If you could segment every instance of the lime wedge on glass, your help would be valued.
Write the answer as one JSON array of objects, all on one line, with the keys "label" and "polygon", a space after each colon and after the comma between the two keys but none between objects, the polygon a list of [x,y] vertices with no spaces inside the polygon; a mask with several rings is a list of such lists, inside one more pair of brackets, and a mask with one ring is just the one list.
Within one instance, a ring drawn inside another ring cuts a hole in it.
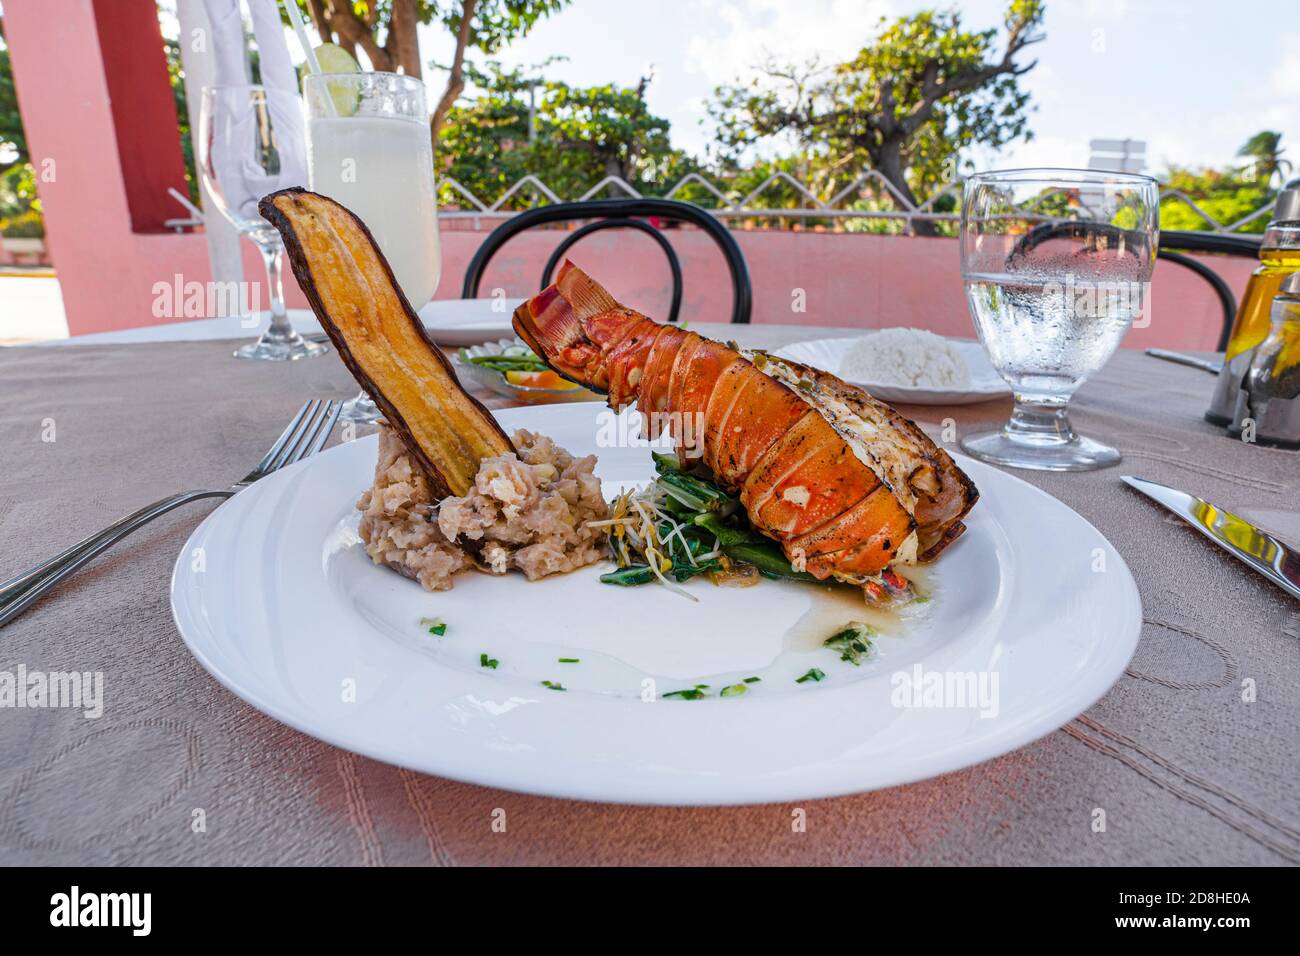
[{"label": "lime wedge on glass", "polygon": [[[338,74],[361,73],[361,68],[356,59],[343,48],[333,43],[327,43],[315,47],[315,54],[322,73],[329,74]],[[357,85],[345,80],[326,82],[336,115],[341,116],[349,116],[354,114],[359,103],[360,91]],[[302,68],[304,75],[311,72],[305,63]]]}]

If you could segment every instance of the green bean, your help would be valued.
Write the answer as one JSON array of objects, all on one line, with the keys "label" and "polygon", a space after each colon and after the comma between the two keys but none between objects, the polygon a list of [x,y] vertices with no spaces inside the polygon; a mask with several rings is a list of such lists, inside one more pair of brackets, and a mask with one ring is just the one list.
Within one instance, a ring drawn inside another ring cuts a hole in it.
[{"label": "green bean", "polygon": [[469,361],[477,366],[491,368],[496,370],[517,371],[544,371],[547,367],[545,363],[536,359],[520,358],[516,359],[497,356],[472,357]]}]

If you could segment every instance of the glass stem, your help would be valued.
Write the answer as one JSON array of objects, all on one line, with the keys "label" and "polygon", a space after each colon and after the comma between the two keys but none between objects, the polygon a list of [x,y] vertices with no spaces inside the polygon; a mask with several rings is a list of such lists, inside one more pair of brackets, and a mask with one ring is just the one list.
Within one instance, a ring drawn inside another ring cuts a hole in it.
[{"label": "glass stem", "polygon": [[1004,432],[1009,438],[1023,443],[1045,445],[1073,442],[1079,439],[1070,422],[1067,411],[1068,400],[1023,394],[1017,392],[1011,417],[1004,428]]},{"label": "glass stem", "polygon": [[277,238],[271,240],[255,242],[264,262],[267,279],[267,287],[269,299],[270,323],[267,330],[262,336],[263,340],[286,342],[294,338],[294,333],[288,318],[283,296],[282,271],[283,243]]}]

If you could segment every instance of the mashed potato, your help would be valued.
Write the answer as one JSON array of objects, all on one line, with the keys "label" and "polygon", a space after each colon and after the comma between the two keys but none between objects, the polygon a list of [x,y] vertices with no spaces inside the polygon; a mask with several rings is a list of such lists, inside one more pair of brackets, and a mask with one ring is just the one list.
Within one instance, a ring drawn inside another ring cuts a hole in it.
[{"label": "mashed potato", "polygon": [[485,459],[480,465],[472,491],[466,496],[433,500],[423,470],[412,460],[398,435],[381,423],[374,484],[356,503],[362,514],[359,531],[370,558],[418,581],[426,590],[449,590],[458,571],[473,567],[497,575],[515,568],[532,580],[586,566],[608,555],[605,532],[588,527],[586,522],[606,518],[607,511],[599,480],[594,475],[595,456],[576,459],[548,438],[520,429],[511,437],[518,453]]}]

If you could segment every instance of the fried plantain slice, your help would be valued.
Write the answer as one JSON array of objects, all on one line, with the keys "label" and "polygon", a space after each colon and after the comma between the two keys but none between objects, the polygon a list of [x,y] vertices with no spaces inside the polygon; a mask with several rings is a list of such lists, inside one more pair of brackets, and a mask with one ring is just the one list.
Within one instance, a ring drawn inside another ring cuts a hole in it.
[{"label": "fried plantain slice", "polygon": [[426,468],[435,495],[465,495],[471,488],[481,460],[515,451],[509,440],[490,413],[461,387],[449,362],[427,334],[393,277],[392,271],[365,225],[349,210],[333,200],[297,187],[271,193],[259,202],[259,211],[282,235],[294,273],[317,318],[362,389],[369,393],[416,459]]}]

